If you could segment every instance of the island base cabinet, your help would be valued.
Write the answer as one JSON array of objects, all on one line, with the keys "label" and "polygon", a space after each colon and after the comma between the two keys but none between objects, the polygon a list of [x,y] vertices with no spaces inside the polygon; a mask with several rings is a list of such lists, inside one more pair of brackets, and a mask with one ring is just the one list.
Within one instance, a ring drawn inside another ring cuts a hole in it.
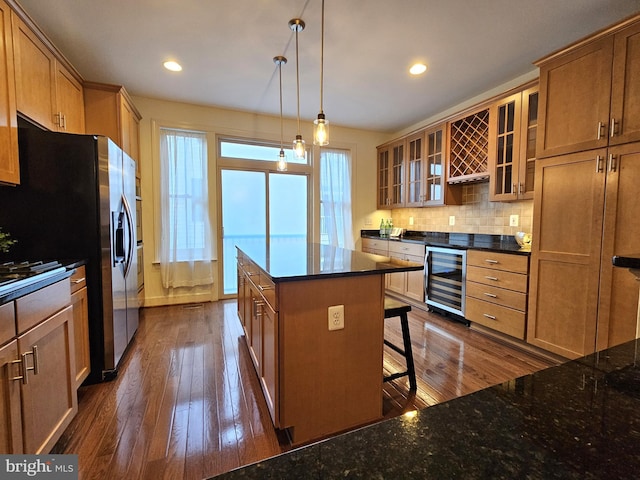
[{"label": "island base cabinet", "polygon": [[[279,312],[279,348],[280,422],[281,428],[288,428],[292,443],[297,445],[378,420],[382,417],[382,385],[384,294],[384,274],[351,277],[288,282],[280,283]],[[344,329],[328,330],[328,306],[344,305]]]},{"label": "island base cabinet", "polygon": [[48,453],[77,412],[77,401],[75,375],[75,360],[72,306],[68,306],[37,326],[18,337],[19,354],[23,357],[23,375],[27,377],[22,380],[21,392],[22,398],[24,451],[37,454]]}]

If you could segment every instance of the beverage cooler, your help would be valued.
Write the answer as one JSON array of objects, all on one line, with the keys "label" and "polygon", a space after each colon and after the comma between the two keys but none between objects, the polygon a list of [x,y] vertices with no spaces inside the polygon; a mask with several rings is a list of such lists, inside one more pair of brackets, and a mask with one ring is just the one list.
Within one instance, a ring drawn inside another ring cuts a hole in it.
[{"label": "beverage cooler", "polygon": [[425,303],[435,310],[451,313],[464,319],[465,311],[465,286],[466,264],[466,250],[452,248],[434,247],[426,247],[424,272],[425,276]]}]

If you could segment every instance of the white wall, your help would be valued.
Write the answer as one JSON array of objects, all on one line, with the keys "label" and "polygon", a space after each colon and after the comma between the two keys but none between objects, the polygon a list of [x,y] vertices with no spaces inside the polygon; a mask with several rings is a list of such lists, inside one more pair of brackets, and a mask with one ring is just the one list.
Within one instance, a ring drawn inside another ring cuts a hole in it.
[{"label": "white wall", "polygon": [[[156,245],[154,236],[157,215],[155,198],[157,194],[159,170],[156,140],[153,131],[154,124],[197,129],[217,134],[235,135],[244,137],[280,141],[280,121],[277,117],[133,96],[133,101],[143,117],[140,126],[140,142],[141,182],[144,252],[145,306],[152,306],[218,300],[218,264],[214,268],[217,276],[213,287],[184,288],[166,291],[161,284],[159,266],[156,262]],[[353,194],[353,238],[359,241],[360,229],[372,227],[365,225],[365,219],[371,219],[376,211],[375,201],[376,179],[376,146],[386,141],[390,135],[353,129],[342,128],[331,125],[331,147],[352,149],[354,171]],[[210,204],[211,212],[218,212],[217,171],[215,148],[210,148]],[[288,144],[295,136],[298,122],[289,118],[284,125],[284,138]],[[311,144],[312,122],[301,122],[301,134]],[[214,213],[213,218],[214,237],[217,237],[217,219]]]}]

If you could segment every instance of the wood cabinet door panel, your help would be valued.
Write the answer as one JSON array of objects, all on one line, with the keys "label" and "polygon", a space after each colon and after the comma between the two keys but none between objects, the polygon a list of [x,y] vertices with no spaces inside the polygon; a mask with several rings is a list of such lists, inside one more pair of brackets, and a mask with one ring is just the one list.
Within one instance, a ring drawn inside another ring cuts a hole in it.
[{"label": "wood cabinet door panel", "polygon": [[609,127],[610,137],[610,144],[621,144],[640,140],[640,23],[638,23],[615,35],[613,73],[613,81],[611,103],[611,121],[614,125]]},{"label": "wood cabinet door panel", "polygon": [[21,383],[20,379],[12,380],[12,378],[20,376],[21,372],[20,367],[17,363],[11,363],[15,360],[19,359],[17,341],[15,339],[0,349],[0,452],[4,454],[12,454],[23,453],[22,436],[22,425],[21,402],[20,387]]},{"label": "wood cabinet door panel", "polygon": [[88,299],[87,288],[85,287],[71,294],[71,303],[73,310],[74,342],[75,352],[75,363],[76,367],[75,374],[75,383],[76,389],[80,387],[83,382],[88,376],[90,372],[89,328],[88,321]]},{"label": "wood cabinet door panel", "polygon": [[627,270],[613,267],[610,259],[615,255],[631,255],[639,251],[638,244],[640,237],[640,196],[637,189],[640,184],[640,143],[633,143],[610,148],[607,176],[603,236],[598,323],[598,348],[607,348],[636,338],[637,304],[640,283]]},{"label": "wood cabinet door panel", "polygon": [[57,111],[63,116],[59,130],[69,133],[85,134],[84,104],[83,89],[81,84],[58,62],[56,62],[56,89]]},{"label": "wood cabinet door panel", "polygon": [[13,43],[11,33],[11,18],[10,9],[4,1],[0,1],[0,52],[0,183],[20,184],[20,178],[18,154],[16,98]]},{"label": "wood cabinet door panel", "polygon": [[613,57],[613,37],[609,36],[588,44],[571,52],[544,62],[540,65],[540,116],[538,124],[537,152],[538,158],[591,149],[606,146],[608,142],[609,112],[611,89],[611,69]]},{"label": "wood cabinet door panel", "polygon": [[263,334],[262,338],[263,356],[263,373],[261,381],[268,409],[275,427],[279,428],[279,413],[276,408],[279,404],[278,395],[279,376],[278,361],[279,344],[278,339],[278,315],[267,303],[262,307],[263,321]]},{"label": "wood cabinet door panel", "polygon": [[20,355],[27,353],[27,365],[33,368],[36,355],[31,353],[36,345],[38,372],[32,370],[27,372],[28,382],[22,386],[23,426],[23,439],[25,452],[37,454],[49,452],[77,411],[77,398],[75,384],[75,362],[73,322],[72,308],[69,306],[27,332],[17,339]]},{"label": "wood cabinet door panel", "polygon": [[536,166],[536,195],[534,199],[534,225],[532,246],[527,338],[527,342],[569,358],[576,358],[594,351],[597,314],[605,180],[606,176],[604,164],[596,159],[606,159],[606,150],[597,150],[539,160]]},{"label": "wood cabinet door panel", "polygon": [[55,58],[48,49],[35,35],[17,16],[13,13],[13,34],[16,87],[17,110],[49,130],[57,130],[53,115],[56,110],[55,86]]}]

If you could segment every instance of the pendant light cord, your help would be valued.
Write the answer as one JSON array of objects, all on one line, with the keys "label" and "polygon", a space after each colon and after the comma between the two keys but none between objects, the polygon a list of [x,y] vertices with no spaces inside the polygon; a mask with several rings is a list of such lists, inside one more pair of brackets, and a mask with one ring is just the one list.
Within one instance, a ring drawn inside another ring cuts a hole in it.
[{"label": "pendant light cord", "polygon": [[299,76],[299,66],[298,43],[298,28],[297,25],[295,29],[296,45],[296,68],[297,90],[297,132],[300,136],[300,99]]},{"label": "pendant light cord", "polygon": [[282,77],[281,70],[282,66],[282,62],[281,59],[278,63],[279,73],[279,90],[280,94],[279,98],[280,104],[280,113],[281,145],[280,143],[281,149],[279,150],[283,150],[283,113],[282,90]]},{"label": "pendant light cord", "polygon": [[320,80],[320,113],[323,113],[323,68],[324,60],[323,62],[324,52],[324,28],[325,30],[324,23],[324,0],[322,0],[321,28],[321,57]]}]

